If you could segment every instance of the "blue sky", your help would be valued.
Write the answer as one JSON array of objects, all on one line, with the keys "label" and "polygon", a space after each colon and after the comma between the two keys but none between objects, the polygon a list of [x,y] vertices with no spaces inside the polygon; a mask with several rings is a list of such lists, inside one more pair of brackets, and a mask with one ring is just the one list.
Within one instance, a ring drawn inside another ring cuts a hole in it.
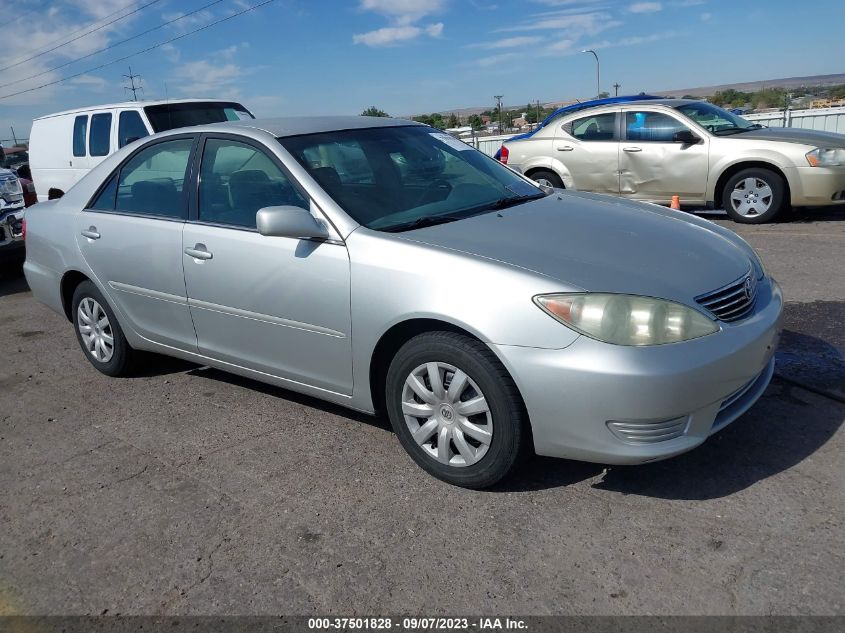
[{"label": "blue sky", "polygon": [[[207,5],[213,0],[155,0],[151,5],[56,50],[0,71],[0,97],[76,74],[70,81],[0,100],[0,138],[10,138],[10,124],[19,136],[27,136],[32,117],[73,107],[125,100],[124,78],[129,66],[142,77],[145,98],[210,97],[238,99],[260,116],[311,114],[356,113],[373,104],[396,116],[491,104],[493,94],[502,94],[506,105],[594,96],[595,61],[581,49],[596,48],[601,59],[603,90],[619,81],[622,94],[772,78],[845,72],[845,39],[824,25],[844,23],[845,1],[817,0],[807,4],[789,0],[312,0],[280,0],[128,60],[88,73],[91,68],[178,36],[264,0],[224,0],[138,38],[81,61],[74,60]],[[29,0],[19,3],[3,28],[4,53],[0,66],[12,64],[110,21],[152,0],[114,0]]]}]

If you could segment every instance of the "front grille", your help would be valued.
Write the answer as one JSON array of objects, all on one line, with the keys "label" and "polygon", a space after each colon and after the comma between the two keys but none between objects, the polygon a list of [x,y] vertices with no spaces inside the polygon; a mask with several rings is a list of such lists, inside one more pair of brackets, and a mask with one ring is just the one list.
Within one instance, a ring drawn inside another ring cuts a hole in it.
[{"label": "front grille", "polygon": [[752,271],[739,279],[724,287],[709,293],[696,297],[695,301],[720,320],[730,322],[739,320],[749,315],[753,309],[757,292],[757,283]]},{"label": "front grille", "polygon": [[683,435],[687,429],[688,417],[684,417],[661,421],[607,421],[607,426],[616,437],[628,443],[637,444],[650,444],[674,439]]}]

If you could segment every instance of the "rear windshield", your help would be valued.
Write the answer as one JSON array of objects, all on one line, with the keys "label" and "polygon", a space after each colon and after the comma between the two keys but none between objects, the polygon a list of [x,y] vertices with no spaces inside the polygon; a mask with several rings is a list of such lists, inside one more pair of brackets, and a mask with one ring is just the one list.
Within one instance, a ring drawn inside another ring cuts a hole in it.
[{"label": "rear windshield", "polygon": [[146,106],[144,110],[155,133],[176,128],[182,127],[248,119],[255,118],[244,106],[235,102],[192,102],[190,103],[177,103]]}]

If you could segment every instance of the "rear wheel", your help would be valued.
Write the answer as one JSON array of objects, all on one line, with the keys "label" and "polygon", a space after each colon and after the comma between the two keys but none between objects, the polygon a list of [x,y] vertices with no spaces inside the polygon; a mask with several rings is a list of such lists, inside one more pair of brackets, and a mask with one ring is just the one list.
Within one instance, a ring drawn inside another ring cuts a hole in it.
[{"label": "rear wheel", "polygon": [[557,188],[565,188],[562,180],[555,172],[548,170],[538,170],[533,172],[529,177],[539,184]]},{"label": "rear wheel", "polygon": [[78,285],[73,295],[72,306],[73,322],[78,341],[86,357],[96,369],[109,376],[123,376],[129,374],[134,352],[126,340],[114,314],[102,294],[91,281],[84,281]]},{"label": "rear wheel", "polygon": [[762,168],[751,168],[742,170],[729,179],[725,186],[723,193],[723,204],[729,216],[736,222],[756,224],[770,222],[787,206],[786,193],[786,187],[782,177],[770,170]]},{"label": "rear wheel", "polygon": [[402,445],[418,465],[431,474],[449,483],[469,488],[485,488],[493,485],[511,473],[530,444],[530,434],[522,400],[510,376],[489,348],[475,339],[451,332],[433,332],[420,335],[410,340],[399,350],[391,363],[386,380],[386,403],[391,423]]}]

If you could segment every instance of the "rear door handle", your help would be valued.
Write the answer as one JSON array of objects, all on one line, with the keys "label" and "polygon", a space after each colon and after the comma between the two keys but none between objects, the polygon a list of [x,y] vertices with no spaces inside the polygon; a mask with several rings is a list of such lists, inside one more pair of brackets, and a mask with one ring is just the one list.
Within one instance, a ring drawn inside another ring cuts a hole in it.
[{"label": "rear door handle", "polygon": [[567,145],[565,146],[560,146],[556,149],[559,151],[573,151],[574,148],[571,146]]},{"label": "rear door handle", "polygon": [[95,240],[100,239],[101,235],[97,230],[95,226],[91,226],[86,230],[82,230],[80,234],[90,240]]},{"label": "rear door handle", "polygon": [[637,152],[641,152],[643,150],[639,147],[625,147],[624,146],[623,151],[631,153]]},{"label": "rear door handle", "polygon": [[209,260],[213,258],[213,254],[207,250],[205,244],[198,243],[192,248],[185,248],[185,254],[195,259],[202,260]]}]

